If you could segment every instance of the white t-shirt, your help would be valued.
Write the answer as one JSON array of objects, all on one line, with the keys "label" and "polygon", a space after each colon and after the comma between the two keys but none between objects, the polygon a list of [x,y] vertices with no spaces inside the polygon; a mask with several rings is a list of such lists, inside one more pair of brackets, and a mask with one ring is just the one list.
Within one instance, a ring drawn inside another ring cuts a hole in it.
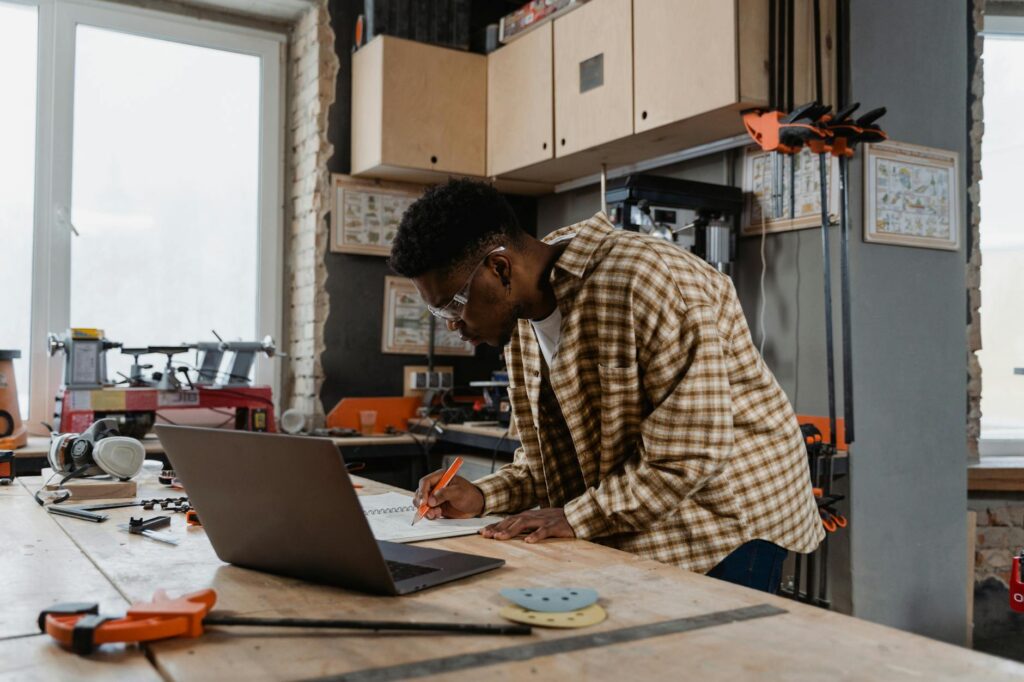
[{"label": "white t-shirt", "polygon": [[[557,352],[560,338],[560,330],[562,319],[561,311],[557,305],[554,310],[548,317],[541,320],[529,320],[532,326],[546,364],[550,367],[553,358]],[[551,243],[558,243],[572,239],[576,234],[569,234]]]},{"label": "white t-shirt", "polygon": [[554,310],[549,316],[541,320],[531,320],[530,322],[534,330],[537,340],[546,363],[550,367],[552,359],[557,352],[560,336],[560,330],[562,319],[561,310],[556,306]]}]

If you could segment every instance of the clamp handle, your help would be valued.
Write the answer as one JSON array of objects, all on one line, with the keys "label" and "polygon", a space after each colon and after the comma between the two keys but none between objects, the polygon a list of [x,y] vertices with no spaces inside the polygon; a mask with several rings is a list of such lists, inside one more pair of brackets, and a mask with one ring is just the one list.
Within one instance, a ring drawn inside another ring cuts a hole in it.
[{"label": "clamp handle", "polygon": [[96,604],[63,604],[40,612],[39,620],[40,628],[63,645],[71,648],[80,655],[89,655],[97,645],[118,642],[140,642],[179,637],[199,637],[203,632],[203,620],[216,602],[216,592],[210,588],[172,599],[162,590],[157,590],[152,601],[133,603],[123,618],[99,617]]}]

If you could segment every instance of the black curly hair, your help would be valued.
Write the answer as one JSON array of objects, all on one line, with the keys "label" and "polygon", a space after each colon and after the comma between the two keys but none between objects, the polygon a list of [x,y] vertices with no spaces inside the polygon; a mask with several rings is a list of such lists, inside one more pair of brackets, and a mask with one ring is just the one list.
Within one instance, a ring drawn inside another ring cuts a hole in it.
[{"label": "black curly hair", "polygon": [[497,244],[519,244],[525,234],[520,227],[511,207],[501,194],[491,186],[481,182],[464,179],[454,179],[445,184],[432,187],[406,210],[392,244],[389,265],[397,273],[406,277],[416,277],[432,271],[451,272],[470,261],[482,257],[483,252]]}]

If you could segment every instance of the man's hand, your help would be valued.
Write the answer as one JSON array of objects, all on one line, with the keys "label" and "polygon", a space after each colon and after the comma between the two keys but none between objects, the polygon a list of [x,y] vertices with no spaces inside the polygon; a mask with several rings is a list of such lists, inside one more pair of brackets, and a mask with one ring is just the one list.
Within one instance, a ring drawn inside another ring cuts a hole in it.
[{"label": "man's hand", "polygon": [[425,500],[430,508],[425,515],[427,519],[450,518],[456,519],[476,517],[482,513],[484,506],[484,498],[482,492],[468,480],[459,476],[454,476],[447,486],[434,495],[430,494],[444,473],[444,470],[439,470],[422,478],[414,498],[414,506],[419,507]]},{"label": "man's hand", "polygon": [[575,533],[569,523],[562,508],[546,508],[537,510],[532,510],[508,517],[499,522],[481,529],[480,534],[487,538],[502,540],[507,540],[531,531],[524,541],[532,543],[548,537],[575,538]]}]

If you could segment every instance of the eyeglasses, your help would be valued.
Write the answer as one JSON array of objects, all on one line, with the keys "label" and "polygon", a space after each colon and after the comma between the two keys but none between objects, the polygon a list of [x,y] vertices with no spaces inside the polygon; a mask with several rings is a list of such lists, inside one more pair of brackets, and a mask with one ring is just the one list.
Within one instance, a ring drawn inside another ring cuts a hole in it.
[{"label": "eyeglasses", "polygon": [[441,307],[435,307],[428,304],[427,308],[434,316],[447,321],[455,321],[461,319],[464,308],[468,301],[469,293],[473,279],[482,265],[486,262],[490,255],[506,250],[506,247],[502,246],[494,249],[487,253],[484,257],[471,273],[463,286],[453,297],[447,304]]}]

